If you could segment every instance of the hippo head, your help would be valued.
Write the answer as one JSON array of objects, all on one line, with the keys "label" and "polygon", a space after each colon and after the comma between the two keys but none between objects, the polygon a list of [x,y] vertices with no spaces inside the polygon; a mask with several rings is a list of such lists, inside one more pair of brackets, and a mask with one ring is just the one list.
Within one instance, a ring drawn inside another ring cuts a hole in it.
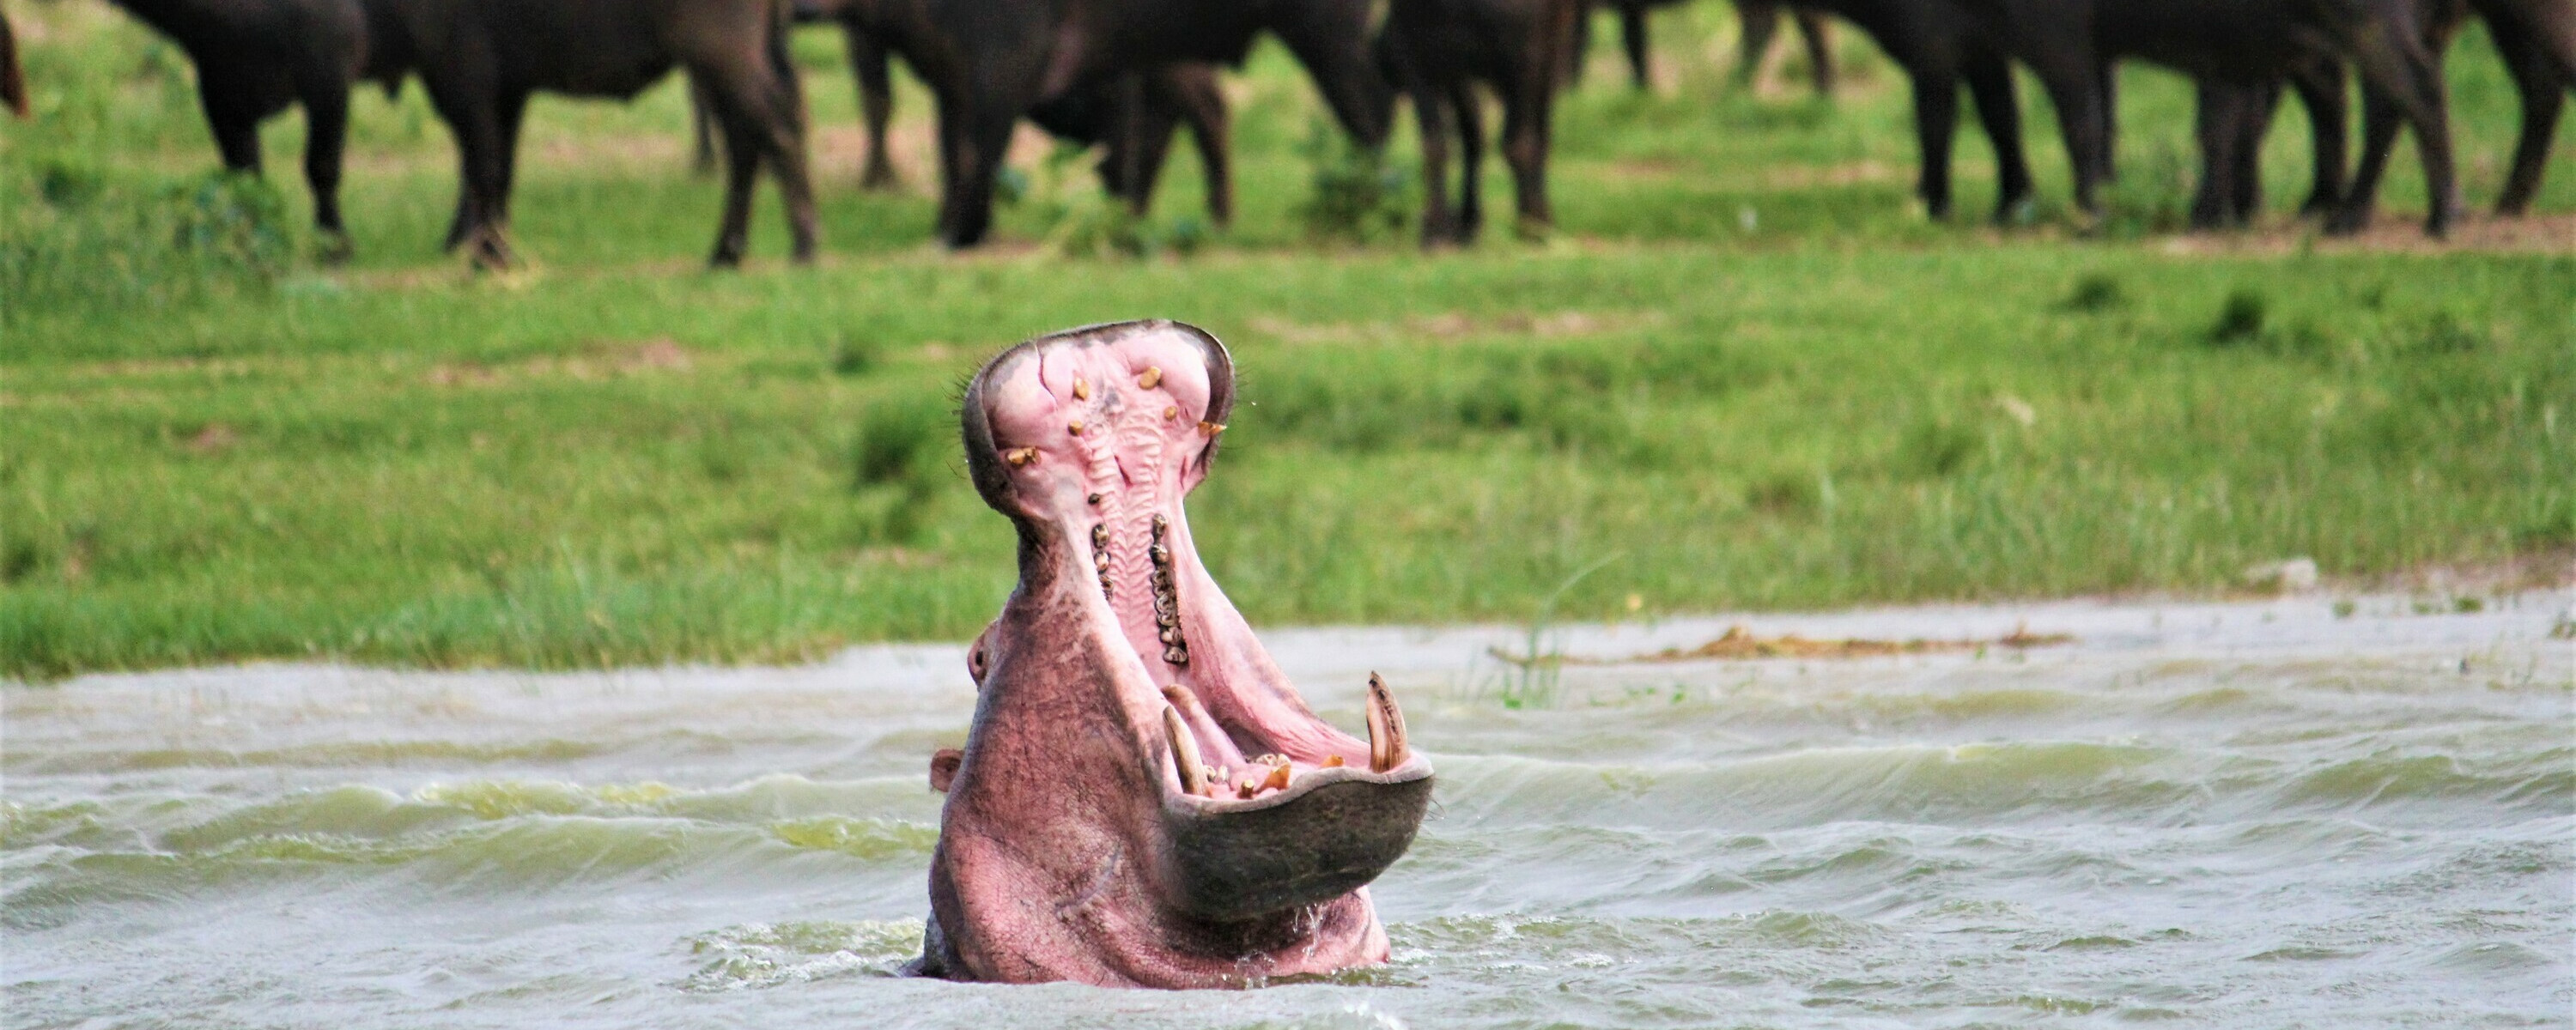
[{"label": "hippo head", "polygon": [[933,758],[932,782],[948,791],[930,877],[932,912],[917,973],[960,979],[1167,987],[1225,986],[1384,962],[1389,943],[1363,887],[1405,852],[1424,814],[1433,781],[1429,762],[1406,747],[1401,716],[1382,682],[1371,679],[1365,740],[1333,728],[1310,711],[1199,561],[1181,500],[1207,473],[1233,397],[1230,356],[1212,335],[1176,322],[1135,322],[1078,329],[1028,341],[994,358],[968,384],[961,413],[965,450],[978,492],[1017,527],[1019,584],[968,656],[980,696],[964,749]]}]

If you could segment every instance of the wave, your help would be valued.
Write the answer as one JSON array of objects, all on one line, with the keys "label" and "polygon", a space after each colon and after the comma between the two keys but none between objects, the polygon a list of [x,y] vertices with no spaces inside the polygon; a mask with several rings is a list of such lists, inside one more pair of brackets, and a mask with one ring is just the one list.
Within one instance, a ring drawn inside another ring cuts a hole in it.
[{"label": "wave", "polygon": [[1570,823],[1680,827],[1720,825],[1749,830],[1854,820],[1954,824],[2092,821],[2150,824],[2354,812],[2446,826],[2576,813],[2576,751],[2552,746],[2502,758],[2472,760],[2395,745],[2354,757],[2272,758],[2143,743],[2029,742],[1834,748],[1724,761],[1626,765],[1491,755],[1435,755],[1443,778],[1440,795],[1447,817],[1474,823]]},{"label": "wave", "polygon": [[586,785],[547,781],[469,781],[425,786],[408,795],[357,785],[310,791],[206,815],[216,798],[116,806],[88,800],[56,806],[0,806],[0,834],[11,860],[6,899],[9,926],[41,926],[86,903],[162,901],[267,884],[341,880],[389,869],[428,890],[545,891],[576,883],[609,884],[694,870],[712,876],[776,876],[791,866],[808,866],[796,875],[918,874],[938,838],[935,818],[833,813],[924,809],[907,795],[920,785],[906,777],[904,804],[891,804],[892,781],[824,783],[779,775],[715,791],[683,791],[658,783]]}]

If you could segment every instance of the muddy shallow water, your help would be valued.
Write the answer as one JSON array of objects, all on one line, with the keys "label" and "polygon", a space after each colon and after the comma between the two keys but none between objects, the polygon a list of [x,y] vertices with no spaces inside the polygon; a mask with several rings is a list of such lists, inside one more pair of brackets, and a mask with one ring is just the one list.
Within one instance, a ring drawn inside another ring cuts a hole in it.
[{"label": "muddy shallow water", "polygon": [[1553,685],[1483,655],[1523,641],[1512,629],[1290,631],[1264,637],[1322,715],[1356,732],[1365,673],[1385,671],[1441,777],[1433,822],[1375,891],[1396,946],[1387,968],[1248,991],[1162,993],[956,985],[890,977],[917,949],[938,799],[924,785],[928,754],[960,740],[973,697],[958,646],[869,647],[812,668],[564,675],[401,673],[305,665],[203,670],[7,688],[0,841],[7,1026],[1343,1026],[1950,1026],[1982,1024],[2249,1026],[2568,1026],[2576,1006],[2576,644],[2548,636],[2569,596],[2531,593],[2474,614],[2416,614],[2405,598],[2370,599],[2341,619],[2320,598],[2249,604],[2062,604],[1750,617],[1566,630],[1564,651],[1603,658],[1698,645],[1740,621],[1759,634],[1905,639],[2072,633],[2070,645],[1882,657],[1568,666]]}]

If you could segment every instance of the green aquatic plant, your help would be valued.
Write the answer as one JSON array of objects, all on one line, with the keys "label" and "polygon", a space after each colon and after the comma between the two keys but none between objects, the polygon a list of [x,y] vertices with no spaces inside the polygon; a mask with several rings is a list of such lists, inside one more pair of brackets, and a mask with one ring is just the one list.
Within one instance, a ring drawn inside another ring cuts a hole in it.
[{"label": "green aquatic plant", "polygon": [[1553,634],[1557,606],[1565,593],[1593,573],[1622,558],[1624,554],[1614,553],[1589,563],[1561,580],[1540,602],[1523,632],[1523,650],[1517,655],[1493,648],[1488,654],[1505,665],[1494,681],[1493,694],[1505,709],[1544,708],[1556,705],[1564,658],[1560,644]]}]

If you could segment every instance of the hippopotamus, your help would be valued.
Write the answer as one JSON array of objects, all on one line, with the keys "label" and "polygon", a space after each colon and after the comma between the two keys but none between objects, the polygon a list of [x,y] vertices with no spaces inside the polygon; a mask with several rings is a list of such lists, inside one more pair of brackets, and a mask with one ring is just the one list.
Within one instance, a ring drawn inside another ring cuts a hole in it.
[{"label": "hippopotamus", "polygon": [[961,414],[964,451],[976,490],[1017,529],[1018,585],[967,655],[979,697],[964,746],[932,757],[931,785],[946,792],[930,874],[924,952],[907,973],[961,980],[1181,988],[1234,986],[1382,963],[1390,948],[1366,887],[1408,849],[1431,799],[1432,765],[1408,744],[1401,712],[1382,678],[1370,677],[1363,739],[1319,719],[1270,657],[1198,558],[1182,501],[1208,474],[1235,395],[1231,359],[1216,337],[1184,323],[1144,321],[1078,328],[1026,341],[994,357],[967,384]]}]

